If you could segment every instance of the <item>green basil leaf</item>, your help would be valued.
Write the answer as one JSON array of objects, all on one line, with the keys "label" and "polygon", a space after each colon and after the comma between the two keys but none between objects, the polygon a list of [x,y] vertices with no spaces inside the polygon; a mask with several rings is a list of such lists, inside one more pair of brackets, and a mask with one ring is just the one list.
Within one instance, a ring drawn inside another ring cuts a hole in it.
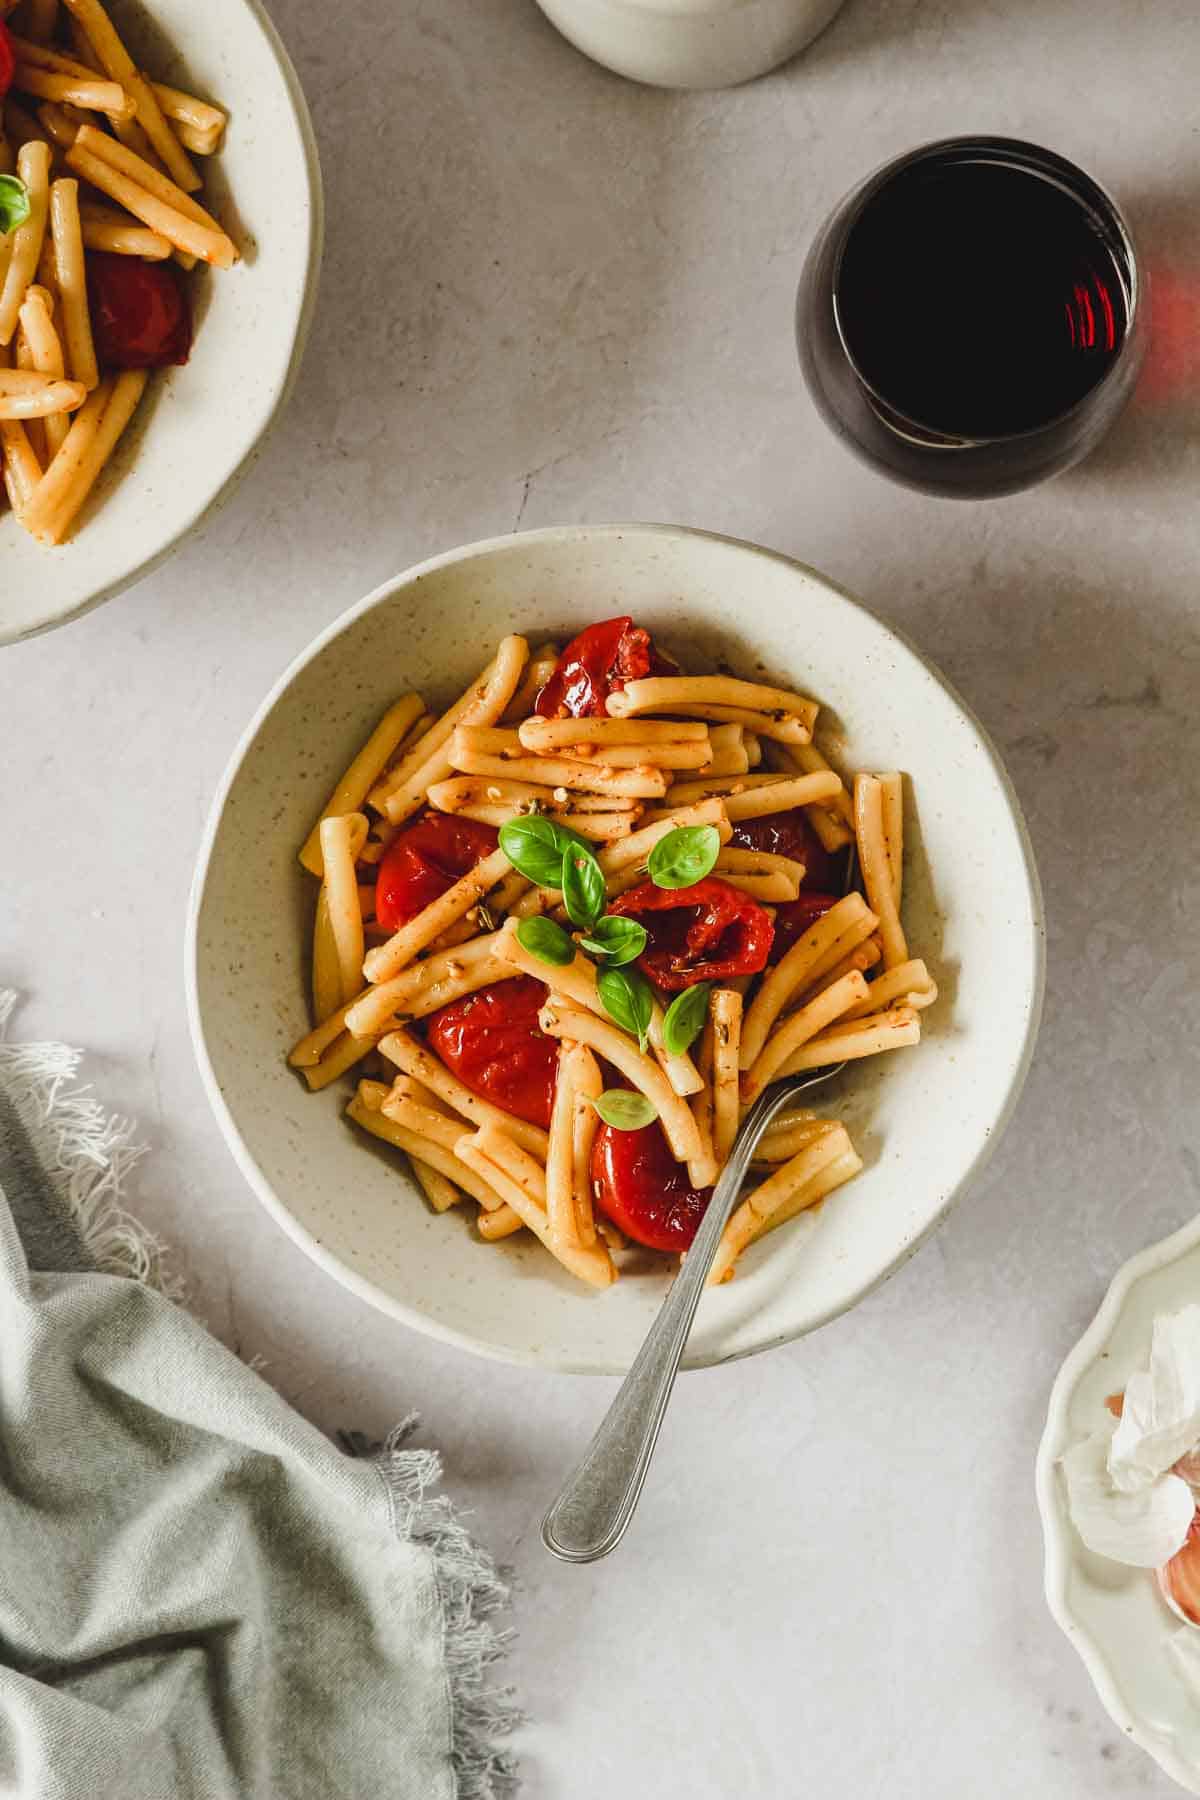
[{"label": "green basil leaf", "polygon": [[713,984],[709,982],[699,982],[681,991],[672,1002],[665,1015],[663,1025],[664,1046],[670,1056],[682,1056],[703,1030],[708,1014],[709,995]]},{"label": "green basil leaf", "polygon": [[597,976],[597,991],[603,1006],[615,1023],[637,1037],[641,1049],[645,1050],[653,1005],[652,989],[646,979],[636,970],[610,967],[601,969]]},{"label": "green basil leaf", "polygon": [[655,1108],[648,1098],[639,1091],[614,1089],[606,1091],[593,1101],[595,1109],[603,1121],[617,1130],[628,1131],[640,1129],[654,1122],[658,1115]]},{"label": "green basil leaf", "polygon": [[565,966],[573,962],[576,954],[574,944],[567,932],[553,920],[540,916],[521,919],[515,935],[522,946],[541,961],[557,967]]},{"label": "green basil leaf", "polygon": [[689,887],[709,875],[716,863],[721,847],[720,835],[714,825],[678,828],[668,833],[653,849],[648,860],[648,873],[655,885],[665,889],[677,889]]},{"label": "green basil leaf", "polygon": [[571,846],[562,857],[561,885],[564,907],[571,922],[581,929],[588,929],[595,925],[603,914],[606,902],[605,878],[592,851]]},{"label": "green basil leaf", "polygon": [[596,923],[589,934],[579,940],[581,948],[605,960],[608,965],[613,967],[634,962],[645,949],[648,939],[646,928],[637,920],[616,915],[606,915]]},{"label": "green basil leaf", "polygon": [[31,208],[29,194],[24,182],[16,176],[4,174],[0,176],[0,237],[12,232],[25,223],[29,217]]},{"label": "green basil leaf", "polygon": [[569,848],[580,846],[591,854],[586,842],[573,832],[544,816],[534,814],[507,821],[500,829],[499,846],[517,871],[537,885],[557,890],[561,882],[563,857]]}]

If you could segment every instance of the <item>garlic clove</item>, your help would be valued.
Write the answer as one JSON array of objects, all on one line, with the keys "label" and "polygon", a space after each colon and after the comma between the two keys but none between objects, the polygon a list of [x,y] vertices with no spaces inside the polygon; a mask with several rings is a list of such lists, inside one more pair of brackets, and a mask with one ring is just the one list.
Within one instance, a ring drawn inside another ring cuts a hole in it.
[{"label": "garlic clove", "polygon": [[1084,1543],[1096,1553],[1132,1566],[1155,1569],[1169,1562],[1185,1543],[1196,1512],[1196,1502],[1187,1483],[1171,1473],[1150,1480],[1132,1493],[1115,1487],[1108,1467],[1115,1422],[1110,1419],[1088,1438],[1068,1450],[1062,1460],[1071,1518]]},{"label": "garlic clove", "polygon": [[1176,1313],[1155,1319],[1149,1369],[1135,1372],[1126,1383],[1120,1415],[1113,1434],[1108,1466],[1114,1487],[1126,1492],[1135,1492],[1169,1470],[1200,1443],[1200,1305],[1191,1305]]}]

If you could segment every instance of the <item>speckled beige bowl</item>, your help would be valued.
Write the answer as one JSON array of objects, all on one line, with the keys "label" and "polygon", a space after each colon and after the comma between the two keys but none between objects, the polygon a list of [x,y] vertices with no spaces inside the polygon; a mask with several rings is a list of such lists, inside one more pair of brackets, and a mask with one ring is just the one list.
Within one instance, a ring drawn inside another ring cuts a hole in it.
[{"label": "speckled beige bowl", "polygon": [[285,1049],[307,1028],[305,964],[313,891],[295,855],[334,780],[388,701],[412,685],[441,705],[462,690],[505,630],[564,640],[589,621],[629,611],[689,667],[728,666],[811,692],[828,708],[850,767],[901,767],[911,778],[905,913],[913,947],[928,958],[944,991],[921,1047],[854,1067],[820,1093],[819,1104],[846,1118],[869,1166],[814,1217],[791,1223],[746,1255],[738,1279],[703,1300],[689,1350],[693,1366],[749,1354],[802,1334],[848,1308],[909,1256],[983,1164],[1014,1104],[1032,1053],[1042,989],[1043,937],[1036,874],[1015,799],[992,747],[940,678],[892,631],[810,569],[750,545],[678,528],[637,526],[551,529],[498,539],[443,555],[390,582],[330,627],[274,687],[232,758],[200,855],[191,908],[188,981],[195,1045],[217,1117],[251,1186],[288,1233],[328,1272],[391,1317],[485,1354],[572,1371],[615,1372],[626,1368],[660,1303],[667,1277],[662,1261],[646,1255],[612,1290],[598,1294],[575,1283],[532,1241],[485,1245],[474,1236],[467,1206],[435,1218],[396,1161],[343,1122],[344,1090],[311,1097],[284,1064]]},{"label": "speckled beige bowl", "polygon": [[164,559],[246,473],[298,370],[315,299],[322,240],[321,185],[315,140],[298,80],[273,26],[257,0],[150,0],[146,10],[131,0],[113,0],[114,19],[154,75],[216,99],[231,113],[225,146],[216,158],[201,159],[211,203],[238,240],[245,258],[228,274],[198,270],[193,291],[198,328],[190,364],[157,376],[83,514],[74,541],[52,551],[30,540],[7,511],[0,514],[0,645],[61,624],[125,589]]}]

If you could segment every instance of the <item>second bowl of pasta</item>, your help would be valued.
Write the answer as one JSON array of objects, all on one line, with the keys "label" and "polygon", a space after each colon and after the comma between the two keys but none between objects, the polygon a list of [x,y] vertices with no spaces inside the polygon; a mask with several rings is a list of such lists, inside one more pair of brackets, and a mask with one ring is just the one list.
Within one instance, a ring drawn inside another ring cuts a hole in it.
[{"label": "second bowl of pasta", "polygon": [[250,728],[215,810],[194,893],[190,967],[194,1034],[218,1117],[256,1191],[314,1260],[390,1315],[486,1353],[581,1371],[626,1367],[691,1236],[745,1107],[773,1080],[804,1071],[833,1076],[777,1128],[730,1224],[689,1349],[693,1364],[747,1354],[808,1330],[854,1303],[919,1244],[983,1162],[1013,1104],[1032,1050],[1041,993],[1042,937],[1036,878],[1013,794],[980,730],[933,671],[890,630],[812,571],[752,546],[670,527],[538,531],[450,553],[397,579],[341,620],[287,673]]},{"label": "second bowl of pasta", "polygon": [[212,0],[200,9],[181,0],[63,0],[62,5],[29,1],[0,20],[0,560],[0,644],[61,624],[127,587],[177,547],[247,469],[296,376],[314,304],[322,241],[321,187],[315,140],[295,72],[259,0]]}]

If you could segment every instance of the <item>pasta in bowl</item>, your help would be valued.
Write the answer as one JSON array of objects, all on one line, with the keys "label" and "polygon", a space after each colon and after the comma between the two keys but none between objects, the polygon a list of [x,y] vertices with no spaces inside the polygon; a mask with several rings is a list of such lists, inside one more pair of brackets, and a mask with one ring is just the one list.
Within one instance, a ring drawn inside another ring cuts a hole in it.
[{"label": "pasta in bowl", "polygon": [[320,243],[319,178],[307,113],[282,49],[254,0],[218,0],[204,9],[157,0],[150,15],[122,0],[0,0],[0,554],[6,574],[0,606],[0,642],[56,624],[117,591],[160,559],[232,484],[284,398],[298,363],[313,298]]},{"label": "pasta in bowl", "polygon": [[[568,1271],[593,1288],[612,1285],[627,1240],[652,1251],[686,1254],[745,1111],[771,1081],[913,1046],[938,989],[923,960],[910,957],[901,920],[904,801],[900,774],[859,774],[848,787],[813,742],[819,707],[807,697],[727,675],[684,676],[630,616],[590,623],[562,650],[508,635],[482,674],[439,719],[411,692],[391,704],[341,778],[299,855],[318,880],[312,942],[314,1024],[289,1059],[316,1091],[364,1064],[398,1069],[390,1088],[366,1075],[346,1111],[357,1125],[401,1151],[435,1212],[473,1198],[486,1242],[529,1230]],[[801,1109],[785,1114],[762,1146],[769,1175],[746,1195],[727,1225],[710,1281],[732,1279],[740,1252],[859,1173],[863,1165],[843,1124]],[[846,890],[852,849],[866,894]]]},{"label": "pasta in bowl", "polygon": [[[592,1371],[626,1366],[688,1241],[747,1098],[784,1070],[846,1064],[845,1072],[777,1128],[760,1178],[735,1215],[717,1270],[689,1349],[694,1363],[747,1353],[807,1329],[850,1304],[915,1247],[984,1156],[1011,1104],[1033,1040],[1041,968],[1035,882],[1008,787],[975,727],[919,659],[851,600],[786,559],[694,532],[631,528],[536,533],[440,558],[364,604],[288,676],[253,728],[214,820],[195,895],[192,1016],[219,1115],[258,1191],[315,1258],[392,1315],[489,1353]],[[594,710],[580,706],[596,623],[636,641],[590,662],[618,675]],[[497,616],[511,626],[482,676],[461,654]],[[314,1026],[298,974],[314,921]],[[272,843],[246,837],[269,784]],[[863,881],[845,882],[849,840],[862,844]],[[267,955],[256,918],[265,902],[277,926]],[[981,930],[1010,950],[1003,980]],[[911,775],[903,824],[892,769]],[[301,743],[307,782],[287,779]],[[838,771],[880,771],[846,785]]]}]

